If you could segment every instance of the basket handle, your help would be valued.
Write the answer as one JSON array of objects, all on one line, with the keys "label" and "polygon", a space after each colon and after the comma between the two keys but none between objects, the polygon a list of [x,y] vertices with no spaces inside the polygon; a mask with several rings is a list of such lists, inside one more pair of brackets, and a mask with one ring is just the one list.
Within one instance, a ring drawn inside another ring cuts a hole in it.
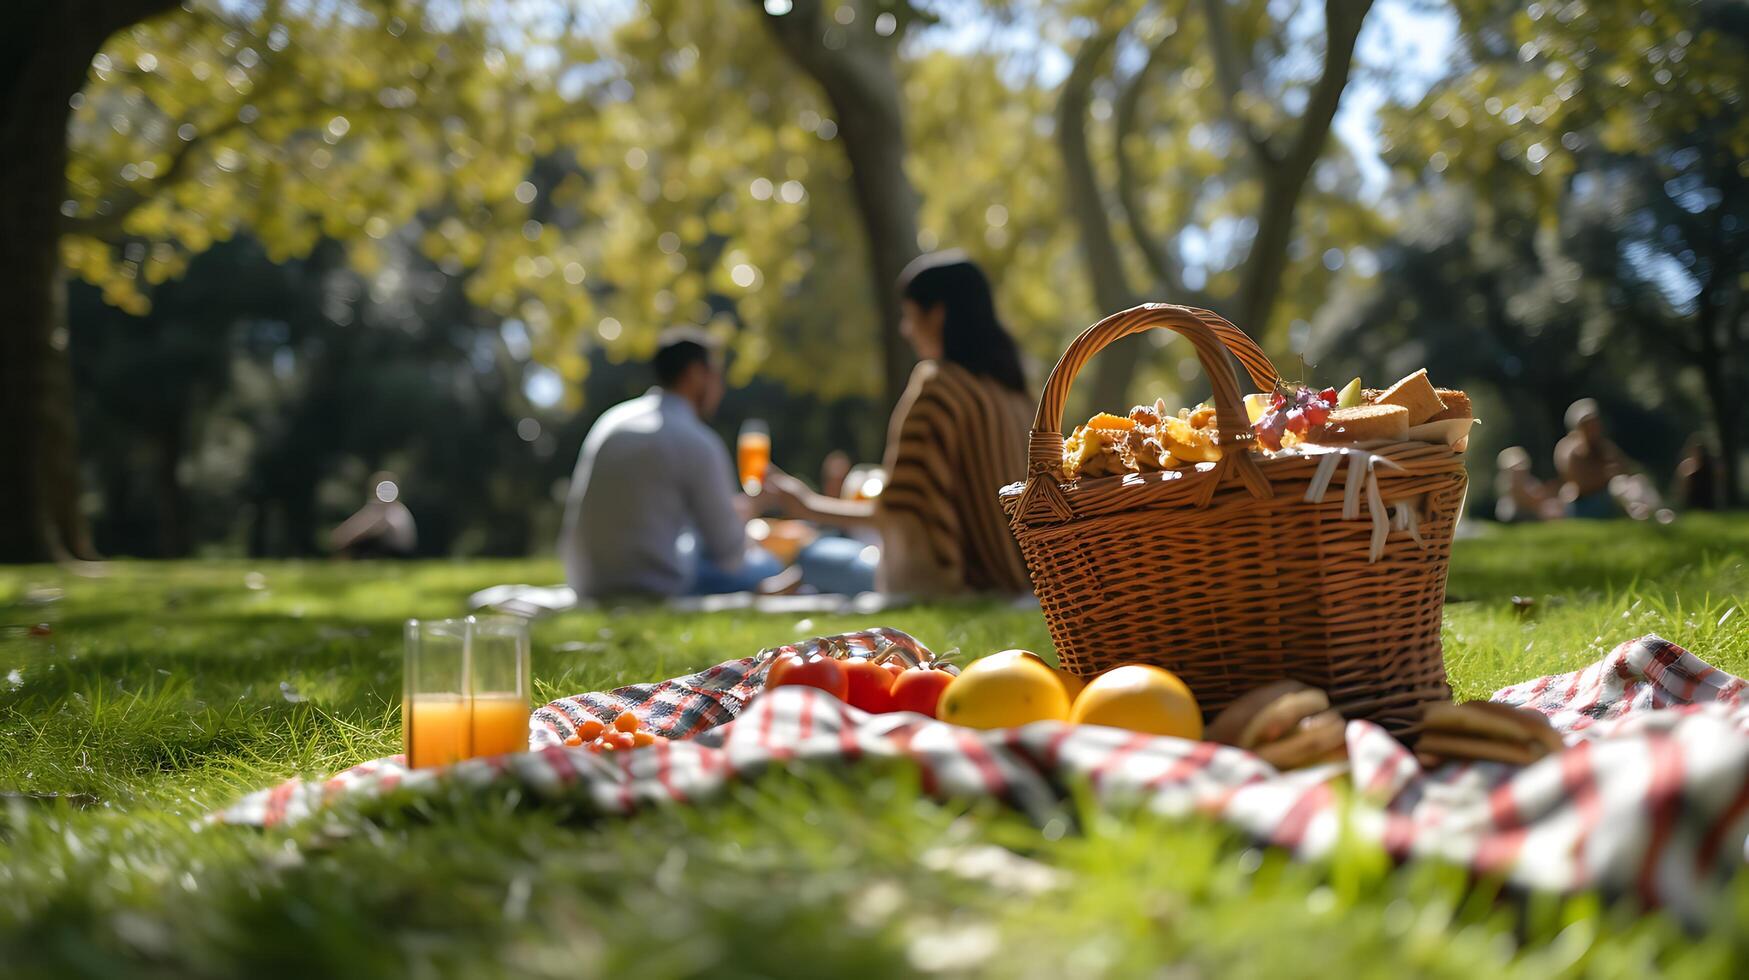
[{"label": "basket handle", "polygon": [[1210,311],[1169,304],[1149,303],[1109,316],[1088,328],[1073,341],[1049,375],[1034,421],[1029,444],[1029,472],[1036,475],[1053,471],[1060,465],[1062,449],[1062,418],[1067,396],[1075,377],[1093,356],[1118,339],[1151,329],[1169,329],[1189,339],[1196,348],[1200,362],[1213,387],[1218,429],[1224,444],[1236,445],[1254,437],[1239,391],[1237,378],[1226,355],[1237,356],[1260,391],[1273,390],[1280,376],[1266,354],[1248,336],[1232,324]]}]

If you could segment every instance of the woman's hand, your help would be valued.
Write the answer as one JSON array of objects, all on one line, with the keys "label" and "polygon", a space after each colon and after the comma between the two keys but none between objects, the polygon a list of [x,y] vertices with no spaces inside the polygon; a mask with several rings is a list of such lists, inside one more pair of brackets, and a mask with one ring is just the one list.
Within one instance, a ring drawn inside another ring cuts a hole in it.
[{"label": "woman's hand", "polygon": [[795,518],[810,517],[812,510],[808,503],[815,494],[803,482],[774,466],[769,467],[763,483],[761,499],[774,503],[786,517]]}]

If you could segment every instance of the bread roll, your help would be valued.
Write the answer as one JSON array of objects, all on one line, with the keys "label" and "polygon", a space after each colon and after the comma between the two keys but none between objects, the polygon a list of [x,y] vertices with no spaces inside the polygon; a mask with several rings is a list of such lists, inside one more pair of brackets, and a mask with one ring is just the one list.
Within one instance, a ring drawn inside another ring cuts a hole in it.
[{"label": "bread roll", "polygon": [[1408,426],[1418,425],[1445,411],[1447,407],[1441,400],[1428,378],[1426,370],[1422,369],[1407,376],[1383,392],[1376,401],[1379,405],[1399,405],[1408,410]]},{"label": "bread roll", "polygon": [[1258,747],[1255,754],[1279,770],[1289,770],[1331,760],[1346,752],[1346,722],[1338,712],[1329,709],[1302,720],[1293,732],[1280,739]]},{"label": "bread roll", "polygon": [[1351,443],[1404,438],[1409,428],[1409,410],[1399,405],[1372,404],[1339,409],[1331,413],[1316,441],[1333,444]]},{"label": "bread roll", "polygon": [[1465,736],[1440,732],[1422,734],[1416,745],[1416,754],[1424,766],[1430,767],[1440,762],[1460,760],[1491,761],[1523,766],[1537,761],[1548,754],[1547,750],[1535,743],[1512,742],[1473,736]]},{"label": "bread roll", "polygon": [[1445,406],[1444,410],[1427,421],[1441,421],[1449,419],[1459,419],[1474,418],[1470,397],[1462,390],[1446,389],[1434,389]]},{"label": "bread roll", "polygon": [[1283,737],[1305,719],[1329,709],[1330,703],[1325,692],[1291,680],[1283,680],[1253,690],[1228,705],[1208,726],[1204,738],[1250,750]]},{"label": "bread roll", "polygon": [[1440,733],[1510,742],[1534,743],[1546,751],[1557,752],[1564,748],[1563,741],[1544,715],[1531,709],[1485,701],[1472,701],[1459,705],[1440,703],[1429,704],[1423,713],[1424,733]]}]

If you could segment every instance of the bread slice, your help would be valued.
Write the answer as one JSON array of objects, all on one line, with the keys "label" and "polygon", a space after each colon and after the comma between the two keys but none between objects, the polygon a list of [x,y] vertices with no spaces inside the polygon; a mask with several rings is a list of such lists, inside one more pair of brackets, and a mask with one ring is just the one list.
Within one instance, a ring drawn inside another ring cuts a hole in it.
[{"label": "bread slice", "polygon": [[1331,413],[1316,441],[1334,444],[1350,443],[1403,438],[1409,429],[1409,409],[1399,405],[1374,404],[1338,409]]},{"label": "bread slice", "polygon": [[1469,396],[1461,390],[1439,388],[1434,390],[1446,408],[1432,417],[1427,421],[1442,421],[1450,419],[1466,419],[1475,417]]},{"label": "bread slice", "polygon": [[1447,406],[1442,401],[1429,380],[1425,369],[1421,369],[1405,377],[1383,392],[1377,400],[1377,404],[1388,405],[1399,405],[1408,410],[1408,426],[1419,425],[1445,410]]},{"label": "bread slice", "polygon": [[1488,701],[1473,701],[1461,704],[1431,703],[1424,709],[1424,733],[1442,733],[1507,741],[1538,743],[1547,751],[1560,751],[1565,745],[1544,714],[1530,709]]},{"label": "bread slice", "polygon": [[1417,742],[1415,751],[1425,765],[1429,758],[1442,761],[1465,760],[1501,762],[1516,765],[1529,765],[1548,755],[1549,751],[1541,743],[1511,742],[1472,736],[1464,736],[1438,732],[1423,734]]}]

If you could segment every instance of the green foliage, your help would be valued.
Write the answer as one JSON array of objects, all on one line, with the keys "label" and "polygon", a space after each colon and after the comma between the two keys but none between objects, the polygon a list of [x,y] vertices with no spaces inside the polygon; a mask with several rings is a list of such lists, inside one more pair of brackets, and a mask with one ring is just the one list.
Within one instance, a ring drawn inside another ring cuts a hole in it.
[{"label": "green foliage", "polygon": [[1522,4],[1457,3],[1459,53],[1449,74],[1417,102],[1385,112],[1383,150],[1416,191],[1403,235],[1387,249],[1385,278],[1352,291],[1357,307],[1326,310],[1330,346],[1342,346],[1341,328],[1368,335],[1375,354],[1407,340],[1426,346],[1399,348],[1399,354],[1449,354],[1455,382],[1514,380],[1515,420],[1527,411],[1557,417],[1563,401],[1583,392],[1614,402],[1615,415],[1656,414],[1668,432],[1646,433],[1640,451],[1665,458],[1689,433],[1707,430],[1728,459],[1726,487],[1734,487],[1749,405],[1740,395],[1742,358],[1732,356],[1749,338],[1749,310],[1742,300],[1749,281],[1749,113],[1745,113],[1742,66],[1749,55],[1749,29],[1738,7],[1677,2],[1623,5],[1546,2]]},{"label": "green foliage", "polygon": [[[538,358],[561,372],[571,409],[594,346],[620,358],[647,353],[659,329],[676,322],[706,325],[733,344],[738,383],[759,374],[826,398],[875,393],[878,314],[843,284],[867,279],[865,250],[836,121],[822,95],[767,35],[758,5],[651,0],[622,12],[477,0],[436,8],[418,4],[258,0],[241,4],[205,2],[123,31],[96,60],[73,121],[65,263],[115,305],[142,314],[155,286],[186,271],[190,257],[247,230],[276,262],[304,255],[325,237],[347,243],[350,261],[365,276],[395,275],[390,236],[408,234],[487,316],[525,323]],[[913,179],[923,196],[921,247],[963,246],[991,267],[1002,309],[1037,360],[1048,364],[1070,330],[1097,317],[1062,208],[1060,164],[1049,128],[1057,91],[1037,67],[1053,45],[992,42],[967,51],[909,44],[900,65]],[[1231,299],[1259,191],[1255,171],[1246,167],[1196,14],[1142,18],[1127,46],[1163,45],[1126,138],[1145,224],[1163,239],[1196,238],[1187,274],[1217,299]],[[1325,250],[1363,245],[1379,232],[1367,208],[1354,203],[1354,170],[1337,152],[1321,169],[1307,200],[1275,330],[1309,315],[1328,290]],[[1052,36],[1074,33],[1086,12],[1071,3],[1037,8],[902,10],[896,30],[1021,15]],[[1277,126],[1310,79],[1290,71],[1248,88],[1232,110],[1260,129]],[[1255,2],[1235,15],[1236,30],[1261,64],[1285,57],[1287,23]],[[1105,126],[1094,150],[1108,170],[1119,147]],[[1109,120],[1114,90],[1102,90],[1094,113]],[[1105,11],[1114,28],[1141,11]],[[1132,275],[1146,283],[1150,275],[1132,251]]]},{"label": "green foliage", "polygon": [[[1040,830],[993,806],[928,802],[905,770],[762,780],[709,805],[592,823],[560,810],[463,797],[381,807],[281,834],[191,826],[207,810],[292,773],[324,773],[396,749],[400,618],[452,614],[469,591],[495,582],[554,578],[551,562],[395,565],[266,563],[119,564],[100,580],[29,567],[0,575],[0,646],[0,723],[0,931],[0,956],[14,976],[354,975],[415,970],[441,975],[846,975],[1136,976],[1170,965],[1202,975],[1732,976],[1749,961],[1739,923],[1749,912],[1748,879],[1720,901],[1717,925],[1695,936],[1595,897],[1512,899],[1436,864],[1391,870],[1374,849],[1351,843],[1327,864],[1299,865],[1206,824],[1087,809]],[[1687,518],[1670,527],[1579,523],[1514,529],[1457,543],[1445,640],[1459,696],[1477,696],[1540,671],[1576,668],[1619,640],[1654,629],[1734,672],[1749,672],[1749,571],[1741,522]],[[566,614],[535,625],[534,671],[540,698],[672,675],[792,637],[868,625],[859,619],[730,613],[686,617],[634,607]],[[961,658],[1012,645],[1049,648],[1038,612],[978,604],[917,606],[882,618]],[[1508,598],[1535,596],[1536,612],[1521,617]]]}]

